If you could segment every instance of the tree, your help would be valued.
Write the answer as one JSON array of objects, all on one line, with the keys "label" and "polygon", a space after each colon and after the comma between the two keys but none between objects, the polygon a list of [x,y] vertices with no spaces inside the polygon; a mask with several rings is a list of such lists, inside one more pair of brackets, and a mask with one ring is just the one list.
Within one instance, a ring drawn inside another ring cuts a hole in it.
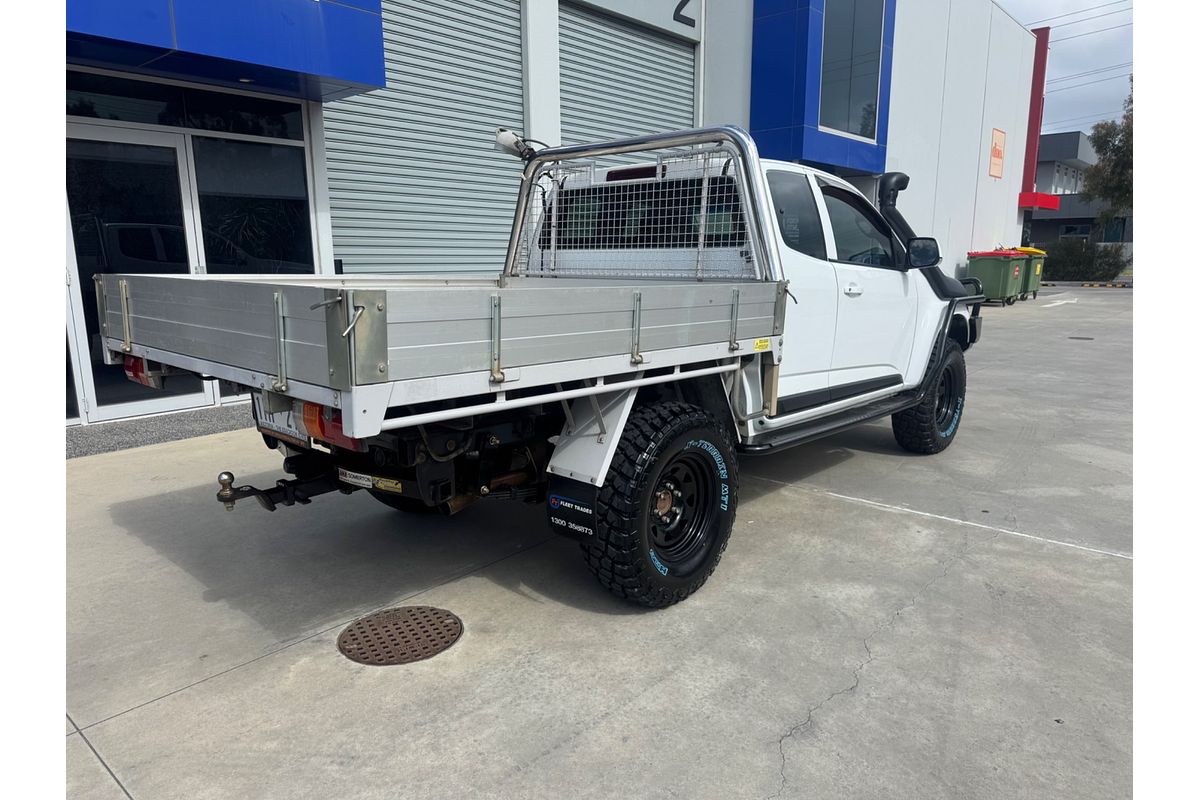
[{"label": "tree", "polygon": [[1107,121],[1095,124],[1091,136],[1091,143],[1098,156],[1098,161],[1085,172],[1082,198],[1087,202],[1100,201],[1105,207],[1100,218],[1107,220],[1121,213],[1131,212],[1133,205],[1133,104],[1131,79],[1130,93],[1125,102],[1123,115],[1120,121]]}]

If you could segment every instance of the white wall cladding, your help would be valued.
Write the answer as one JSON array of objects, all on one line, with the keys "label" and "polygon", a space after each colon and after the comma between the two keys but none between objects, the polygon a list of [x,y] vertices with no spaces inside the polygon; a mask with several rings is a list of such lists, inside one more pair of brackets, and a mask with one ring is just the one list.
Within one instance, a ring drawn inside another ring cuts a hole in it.
[{"label": "white wall cladding", "polygon": [[[922,0],[918,3],[901,3],[897,14],[886,169],[910,174],[910,188],[900,196],[899,207],[917,232],[938,237],[947,273],[965,265],[967,251],[1003,244],[1019,244],[1021,228],[1018,200],[1023,167],[1034,44],[1033,36],[991,0]],[[992,128],[1006,131],[1004,175],[1000,180],[988,176]]]},{"label": "white wall cladding", "polygon": [[520,0],[383,0],[383,19],[387,88],[325,105],[324,116],[334,255],[344,261],[345,272],[405,272],[502,269],[521,168],[520,161],[493,150],[495,126],[523,129],[523,102]]},{"label": "white wall cladding", "polygon": [[600,13],[564,3],[560,7],[560,67],[561,137],[566,145],[693,127],[695,122],[695,44]]}]

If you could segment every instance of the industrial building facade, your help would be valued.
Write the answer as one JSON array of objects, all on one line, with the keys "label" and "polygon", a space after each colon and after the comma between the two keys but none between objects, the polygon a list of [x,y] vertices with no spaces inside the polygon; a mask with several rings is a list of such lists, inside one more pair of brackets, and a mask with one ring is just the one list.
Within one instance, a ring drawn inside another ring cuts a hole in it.
[{"label": "industrial building facade", "polygon": [[1018,242],[1022,175],[1036,39],[992,0],[312,0],[67,0],[67,420],[84,424],[245,400],[213,382],[179,380],[166,394],[142,387],[100,361],[92,276],[102,272],[249,273],[494,272],[502,265],[521,164],[492,149],[495,126],[512,128],[548,145],[577,143],[700,125],[731,123],[751,129],[764,157],[805,161],[849,177],[871,196],[877,174],[897,169],[913,176],[900,206],[918,231],[940,238],[948,272],[960,268],[969,249]]}]

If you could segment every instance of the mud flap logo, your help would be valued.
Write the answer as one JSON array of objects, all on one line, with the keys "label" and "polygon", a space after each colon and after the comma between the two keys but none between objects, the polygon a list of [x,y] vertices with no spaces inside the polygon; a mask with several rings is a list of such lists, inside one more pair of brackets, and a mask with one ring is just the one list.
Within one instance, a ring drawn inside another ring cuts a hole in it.
[{"label": "mud flap logo", "polygon": [[595,507],[596,487],[578,482],[552,476],[547,499],[547,510],[548,520],[553,530],[581,541],[588,541],[595,537]]}]

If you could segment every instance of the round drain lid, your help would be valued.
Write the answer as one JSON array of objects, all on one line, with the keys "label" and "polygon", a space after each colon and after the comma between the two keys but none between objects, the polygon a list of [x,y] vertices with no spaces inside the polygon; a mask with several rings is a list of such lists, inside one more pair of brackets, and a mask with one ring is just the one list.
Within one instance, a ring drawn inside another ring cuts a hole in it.
[{"label": "round drain lid", "polygon": [[342,631],[337,640],[338,650],[348,658],[362,664],[383,666],[409,663],[430,658],[454,645],[462,634],[463,628],[461,621],[455,614],[443,609],[425,606],[410,606],[383,610],[358,619]]}]

